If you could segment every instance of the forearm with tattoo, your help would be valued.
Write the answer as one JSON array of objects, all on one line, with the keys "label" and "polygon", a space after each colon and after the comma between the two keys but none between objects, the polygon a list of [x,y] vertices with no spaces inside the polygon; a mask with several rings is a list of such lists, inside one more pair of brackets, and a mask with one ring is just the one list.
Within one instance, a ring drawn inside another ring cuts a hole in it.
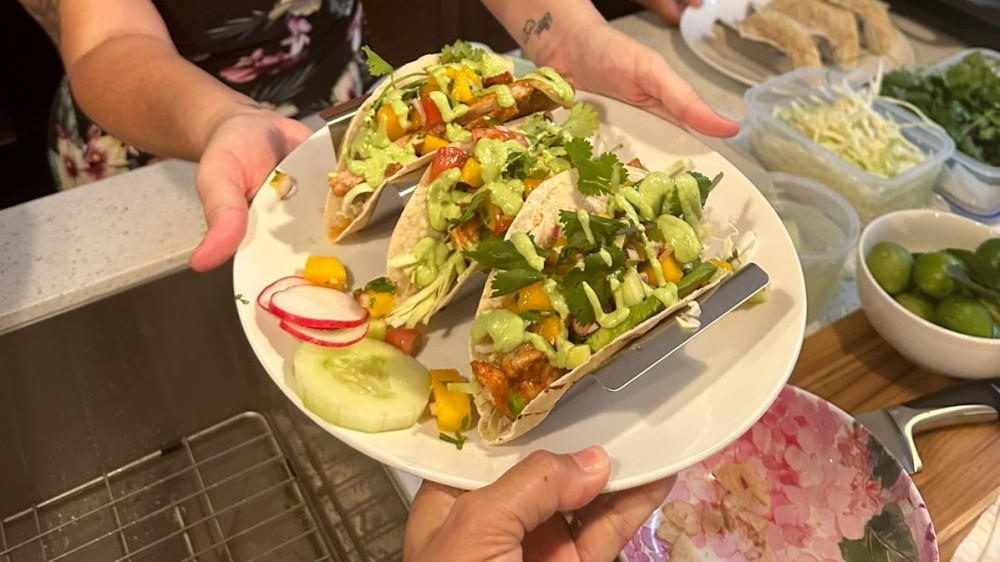
[{"label": "forearm with tattoo", "polygon": [[544,32],[552,28],[552,17],[550,12],[546,11],[538,20],[531,18],[526,21],[522,30],[522,44],[526,44],[531,40],[532,36],[539,36]]},{"label": "forearm with tattoo", "polygon": [[60,24],[59,13],[59,0],[18,0],[26,10],[42,27],[56,45],[60,44],[60,37],[59,28]]}]

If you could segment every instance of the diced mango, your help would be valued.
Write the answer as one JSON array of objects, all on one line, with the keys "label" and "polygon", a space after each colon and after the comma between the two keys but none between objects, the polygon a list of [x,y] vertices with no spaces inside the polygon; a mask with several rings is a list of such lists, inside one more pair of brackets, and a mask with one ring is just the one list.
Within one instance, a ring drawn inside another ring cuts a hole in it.
[{"label": "diced mango", "polygon": [[518,313],[517,300],[516,293],[512,293],[504,296],[502,302],[502,307],[515,313]]},{"label": "diced mango", "polygon": [[482,175],[482,166],[478,159],[474,157],[469,157],[463,166],[461,172],[461,181],[473,187],[481,187],[484,183]]},{"label": "diced mango", "polygon": [[531,326],[531,331],[537,333],[555,347],[562,334],[562,320],[557,316],[549,316]]},{"label": "diced mango", "polygon": [[526,197],[536,188],[543,182],[549,178],[547,177],[538,179],[528,178],[523,181],[524,187],[524,196]]},{"label": "diced mango", "polygon": [[465,74],[461,74],[456,77],[453,83],[451,95],[452,98],[460,103],[467,103],[473,99],[473,95],[471,89],[471,82]]},{"label": "diced mango", "polygon": [[470,84],[473,84],[478,87],[482,86],[481,80],[478,74],[472,68],[467,65],[463,64],[462,68],[462,72],[465,77],[469,80]]},{"label": "diced mango", "polygon": [[435,80],[428,80],[420,86],[419,93],[421,96],[426,95],[434,91],[441,91]]},{"label": "diced mango", "polygon": [[426,135],[424,139],[421,151],[421,154],[427,154],[435,151],[448,145],[448,141],[439,137],[431,135]]},{"label": "diced mango", "polygon": [[400,121],[398,116],[389,105],[383,105],[377,110],[376,119],[380,128],[388,137],[391,141],[395,141],[401,137],[406,133],[405,129],[401,126]]},{"label": "diced mango", "polygon": [[339,290],[344,290],[346,283],[346,271],[340,260],[334,257],[326,256],[317,256],[313,255],[308,257],[304,268],[303,277],[312,282]]},{"label": "diced mango", "polygon": [[518,291],[517,305],[519,312],[532,311],[549,311],[553,310],[550,299],[543,287],[542,282],[537,282]]},{"label": "diced mango", "polygon": [[392,312],[395,302],[395,295],[390,293],[380,292],[373,292],[367,291],[367,303],[365,307],[368,311],[371,318],[381,318]]},{"label": "diced mango", "polygon": [[732,265],[728,262],[719,258],[715,258],[710,260],[713,264],[729,273],[733,273],[733,269]]},{"label": "diced mango", "polygon": [[337,238],[345,230],[349,227],[352,221],[351,218],[344,216],[340,216],[332,220],[329,230],[329,238]]},{"label": "diced mango", "polygon": [[683,272],[675,258],[670,254],[660,257],[659,261],[666,281],[673,283],[678,283],[683,276]]},{"label": "diced mango", "polygon": [[443,433],[449,433],[465,431],[472,428],[471,396],[467,394],[449,391],[446,385],[450,382],[465,382],[456,369],[431,369],[430,373],[432,385],[432,392],[435,404],[434,409],[439,431]]}]

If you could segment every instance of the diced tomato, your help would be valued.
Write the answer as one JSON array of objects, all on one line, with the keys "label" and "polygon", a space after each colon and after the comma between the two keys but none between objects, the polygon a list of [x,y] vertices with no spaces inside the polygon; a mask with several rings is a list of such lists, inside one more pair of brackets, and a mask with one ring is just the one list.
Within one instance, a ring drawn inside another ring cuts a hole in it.
[{"label": "diced tomato", "polygon": [[530,146],[525,136],[519,133],[507,130],[492,128],[484,128],[480,129],[474,129],[472,132],[474,141],[477,142],[483,137],[501,141],[514,140],[527,147]]},{"label": "diced tomato", "polygon": [[483,85],[484,89],[494,85],[503,84],[509,84],[513,81],[513,77],[510,72],[504,72],[504,73],[485,79]]},{"label": "diced tomato", "polygon": [[429,130],[444,122],[440,111],[435,103],[430,98],[428,94],[425,94],[420,97],[420,102],[423,108],[426,119],[423,124],[424,130]]},{"label": "diced tomato", "polygon": [[512,223],[513,217],[503,214],[499,214],[493,224],[492,233],[497,236],[501,236],[506,233]]},{"label": "diced tomato", "polygon": [[386,331],[385,340],[388,343],[396,347],[407,355],[414,356],[419,351],[422,335],[420,331],[416,329],[399,329],[391,328]]},{"label": "diced tomato", "polygon": [[431,165],[430,180],[432,181],[445,171],[452,168],[462,168],[469,155],[463,150],[454,146],[446,146],[446,147],[438,149]]}]

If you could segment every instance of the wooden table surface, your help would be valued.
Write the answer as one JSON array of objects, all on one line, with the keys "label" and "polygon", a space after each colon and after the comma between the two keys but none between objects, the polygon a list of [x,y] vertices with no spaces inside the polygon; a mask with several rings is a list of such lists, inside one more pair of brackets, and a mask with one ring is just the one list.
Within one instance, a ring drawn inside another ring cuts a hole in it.
[{"label": "wooden table surface", "polygon": [[[872,328],[861,310],[819,331],[805,340],[799,360],[789,382],[824,398],[851,414],[857,414],[904,402],[962,381],[927,372],[913,365],[887,344]],[[916,436],[915,440],[924,463],[924,469],[913,477],[926,503],[938,537],[942,561],[950,560],[957,546],[970,530],[980,515],[1000,494],[1000,423],[980,423],[937,430]]]}]

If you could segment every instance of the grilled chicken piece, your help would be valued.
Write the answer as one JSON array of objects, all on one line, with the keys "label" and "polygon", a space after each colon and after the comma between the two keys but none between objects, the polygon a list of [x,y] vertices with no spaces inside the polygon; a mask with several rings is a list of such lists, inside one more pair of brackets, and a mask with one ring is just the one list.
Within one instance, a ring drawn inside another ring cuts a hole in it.
[{"label": "grilled chicken piece", "polygon": [[457,226],[450,231],[450,234],[453,247],[460,250],[471,250],[479,240],[480,221],[478,217],[474,217]]},{"label": "grilled chicken piece", "polygon": [[525,343],[511,351],[500,354],[498,358],[499,368],[491,364],[477,361],[472,361],[472,369],[481,386],[487,389],[495,408],[499,410],[509,418],[513,417],[506,402],[511,392],[516,392],[522,396],[525,403],[529,403],[552,383],[568,371],[554,367],[550,364],[546,355],[529,343]]},{"label": "grilled chicken piece", "polygon": [[334,194],[339,197],[344,197],[351,189],[364,181],[364,179],[353,174],[350,171],[344,170],[329,179],[329,185]]},{"label": "grilled chicken piece", "polygon": [[495,93],[490,93],[468,102],[469,111],[457,119],[458,123],[467,129],[471,129],[494,126],[498,123],[504,123],[516,118],[543,111],[552,110],[560,105],[541,90],[545,86],[536,80],[522,79],[508,85],[516,105],[509,107],[500,107]]}]

